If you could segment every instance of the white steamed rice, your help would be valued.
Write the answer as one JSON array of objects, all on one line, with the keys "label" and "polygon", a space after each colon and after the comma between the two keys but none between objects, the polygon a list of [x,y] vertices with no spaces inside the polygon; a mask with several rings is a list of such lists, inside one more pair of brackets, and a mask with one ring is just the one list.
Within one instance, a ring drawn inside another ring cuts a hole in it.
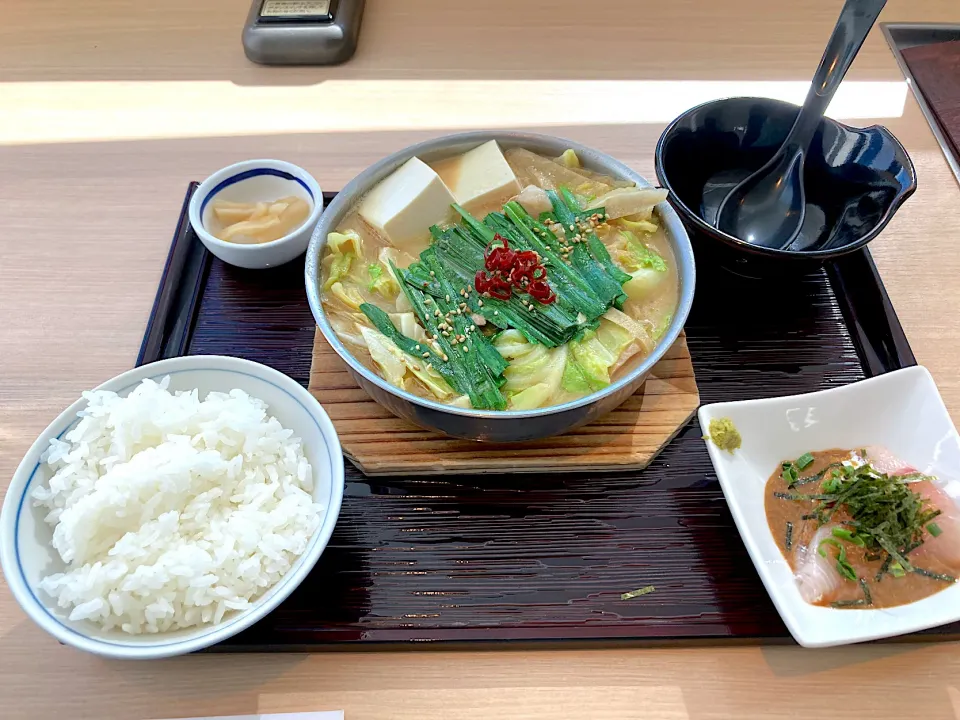
[{"label": "white steamed rice", "polygon": [[86,392],[87,407],[79,413],[81,422],[61,440],[53,440],[43,457],[53,474],[48,483],[31,492],[36,505],[49,509],[46,521],[54,526],[53,545],[66,565],[65,571],[44,578],[39,586],[76,620],[90,620],[105,629],[120,628],[129,634],[154,633],[219,622],[227,612],[243,610],[291,569],[319,525],[320,506],[312,499],[313,476],[299,439],[268,414],[265,403],[236,388],[229,393],[210,393],[200,401],[197,391],[169,393],[167,377],[160,384],[147,379],[124,399],[109,391]]}]

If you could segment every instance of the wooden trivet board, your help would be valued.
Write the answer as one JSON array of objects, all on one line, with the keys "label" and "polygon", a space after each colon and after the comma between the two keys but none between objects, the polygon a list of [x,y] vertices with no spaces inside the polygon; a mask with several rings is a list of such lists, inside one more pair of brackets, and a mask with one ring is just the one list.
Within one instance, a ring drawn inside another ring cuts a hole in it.
[{"label": "wooden trivet board", "polygon": [[423,429],[395,416],[368,396],[356,383],[344,363],[317,330],[314,342],[309,390],[321,402],[336,427],[345,455],[367,475],[584,471],[611,469],[643,469],[688,421],[699,406],[699,394],[684,334],[654,368],[643,387],[618,408],[596,422],[557,437],[515,444],[480,443],[446,437]]}]

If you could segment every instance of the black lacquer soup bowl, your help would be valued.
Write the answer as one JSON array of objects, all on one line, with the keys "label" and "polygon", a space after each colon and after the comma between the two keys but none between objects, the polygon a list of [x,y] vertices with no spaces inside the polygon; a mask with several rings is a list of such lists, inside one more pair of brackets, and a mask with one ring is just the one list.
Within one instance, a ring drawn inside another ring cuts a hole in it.
[{"label": "black lacquer soup bowl", "polygon": [[690,228],[723,244],[746,261],[769,260],[801,260],[821,262],[859,249],[879,234],[900,206],[916,190],[916,176],[912,162],[900,142],[884,127],[853,128],[828,118],[822,119],[804,165],[804,186],[807,201],[806,218],[800,238],[782,250],[753,245],[714,228],[718,205],[730,189],[772,157],[788,134],[800,107],[773,99],[741,97],[709,102],[691,109],[672,122],[663,133],[656,149],[656,173],[661,184],[670,191],[670,199]]}]

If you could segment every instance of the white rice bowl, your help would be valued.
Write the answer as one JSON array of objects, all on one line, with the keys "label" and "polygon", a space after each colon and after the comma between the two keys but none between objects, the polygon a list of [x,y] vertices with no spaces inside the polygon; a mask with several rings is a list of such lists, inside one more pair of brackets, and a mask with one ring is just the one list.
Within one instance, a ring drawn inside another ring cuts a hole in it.
[{"label": "white rice bowl", "polygon": [[[13,594],[31,617],[60,640],[92,652],[115,657],[164,657],[203,648],[244,629],[278,605],[310,571],[331,535],[343,495],[343,465],[335,431],[320,405],[295,381],[269,368],[240,359],[198,356],[162,361],[122,374],[68,408],[35,442],[14,475],[0,517],[0,559]],[[163,385],[169,372],[171,394]]]}]

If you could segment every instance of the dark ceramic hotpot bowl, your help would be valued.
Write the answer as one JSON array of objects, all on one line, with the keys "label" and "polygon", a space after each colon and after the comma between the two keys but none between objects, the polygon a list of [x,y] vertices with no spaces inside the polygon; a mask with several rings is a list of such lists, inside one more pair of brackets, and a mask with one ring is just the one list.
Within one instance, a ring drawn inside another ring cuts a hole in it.
[{"label": "dark ceramic hotpot bowl", "polygon": [[426,428],[459,438],[496,442],[512,442],[537,439],[560,434],[597,419],[620,405],[642,385],[650,371],[679,336],[692,305],[695,280],[694,256],[686,230],[679,216],[666,200],[657,206],[657,211],[675,258],[680,284],[678,305],[669,327],[650,354],[634,368],[602,390],[563,404],[530,410],[494,411],[454,407],[412,394],[391,384],[358,360],[341,342],[327,320],[321,300],[318,275],[328,235],[362,196],[380,181],[413,156],[429,162],[463,152],[494,138],[504,150],[519,146],[548,156],[558,156],[567,148],[574,148],[586,168],[645,186],[650,185],[643,177],[609,155],[572,141],[551,136],[507,131],[473,132],[444,136],[411,146],[379,161],[349,182],[324,211],[314,232],[305,257],[305,281],[309,305],[319,328],[327,341],[343,360],[361,387],[379,403],[395,414]]},{"label": "dark ceramic hotpot bowl", "polygon": [[712,101],[690,109],[672,122],[663,133],[657,145],[655,160],[656,173],[661,185],[670,191],[670,200],[694,233],[718,241],[712,249],[736,266],[768,269],[774,265],[782,267],[784,261],[818,263],[856,251],[877,236],[917,186],[914,166],[900,142],[884,127],[853,128],[828,118],[822,119],[804,164],[804,185],[809,213],[823,213],[823,232],[805,249],[774,249],[751,244],[716,229],[705,216],[709,211],[703,204],[706,182],[721,172],[738,172],[744,176],[759,169],[778,149],[789,132],[800,107],[768,98],[739,97]]}]

